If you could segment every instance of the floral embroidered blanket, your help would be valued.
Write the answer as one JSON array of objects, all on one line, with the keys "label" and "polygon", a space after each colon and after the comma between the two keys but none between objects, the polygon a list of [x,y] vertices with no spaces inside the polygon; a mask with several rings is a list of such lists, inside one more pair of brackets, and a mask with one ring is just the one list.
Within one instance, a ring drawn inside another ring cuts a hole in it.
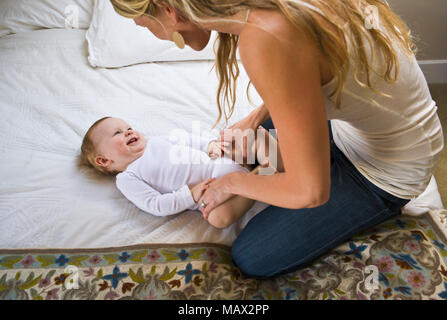
[{"label": "floral embroidered blanket", "polygon": [[91,249],[34,249],[14,250],[0,249],[0,299],[82,299],[245,299],[249,300],[268,299],[447,299],[447,241],[437,230],[429,215],[417,217],[402,216],[384,223],[353,238],[316,261],[309,267],[273,279],[261,280],[244,277],[231,261],[230,248],[214,244],[146,244],[115,248]]}]

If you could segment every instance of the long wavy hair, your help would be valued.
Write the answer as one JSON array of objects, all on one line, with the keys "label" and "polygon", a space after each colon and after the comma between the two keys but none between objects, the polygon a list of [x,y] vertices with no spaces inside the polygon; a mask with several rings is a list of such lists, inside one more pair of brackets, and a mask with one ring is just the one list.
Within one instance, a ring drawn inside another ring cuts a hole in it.
[{"label": "long wavy hair", "polygon": [[[181,18],[200,24],[203,18],[215,18],[215,21],[225,21],[225,18],[250,8],[271,9],[279,10],[297,28],[304,31],[317,45],[328,62],[337,81],[337,85],[330,97],[335,96],[335,107],[340,108],[342,95],[351,63],[354,68],[354,78],[361,86],[369,88],[377,93],[382,94],[374,89],[371,76],[375,73],[390,83],[396,82],[399,72],[399,62],[397,50],[402,49],[410,57],[417,52],[409,27],[391,9],[385,0],[224,0],[158,0],[168,3],[174,8]],[[227,123],[233,112],[236,100],[236,81],[239,75],[239,69],[236,54],[238,43],[238,36],[219,32],[214,46],[216,71],[219,81],[217,100],[219,115],[214,127],[218,124],[222,117],[222,109]],[[117,13],[128,18],[136,18],[144,14],[154,19],[157,19],[157,6],[150,0],[110,0]],[[380,28],[375,28],[372,24],[367,22],[373,12],[380,20]],[[375,68],[376,55],[383,57],[382,70]],[[247,95],[251,84],[251,80],[247,87]],[[328,29],[327,24],[333,27]]]}]

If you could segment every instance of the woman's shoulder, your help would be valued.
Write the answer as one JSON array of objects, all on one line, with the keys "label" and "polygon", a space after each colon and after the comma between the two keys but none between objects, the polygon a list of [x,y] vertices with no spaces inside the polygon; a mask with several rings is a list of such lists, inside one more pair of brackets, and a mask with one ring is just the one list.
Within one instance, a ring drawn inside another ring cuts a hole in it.
[{"label": "woman's shoulder", "polygon": [[278,10],[268,9],[256,9],[249,15],[249,22],[242,31],[239,37],[239,52],[243,63],[257,64],[256,59],[262,59],[262,54],[272,57],[276,55],[279,59],[282,55],[293,56],[297,60],[305,61],[307,56],[317,57],[317,63],[319,67],[321,80],[322,85],[328,82],[334,77],[329,64],[325,57],[322,53],[318,44],[292,24],[283,13]]},{"label": "woman's shoulder", "polygon": [[254,34],[269,34],[279,39],[286,39],[295,35],[296,31],[293,26],[289,21],[279,10],[269,9],[252,9],[249,16],[248,22],[242,31],[239,37],[239,41],[246,39],[250,39],[254,40],[251,36]]}]

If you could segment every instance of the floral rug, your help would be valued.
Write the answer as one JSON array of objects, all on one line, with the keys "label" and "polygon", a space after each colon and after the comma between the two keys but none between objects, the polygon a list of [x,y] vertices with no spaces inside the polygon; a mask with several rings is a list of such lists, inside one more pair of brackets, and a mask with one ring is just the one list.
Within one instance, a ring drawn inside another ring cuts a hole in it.
[{"label": "floral rug", "polygon": [[47,299],[75,299],[79,300],[92,299],[243,299],[251,300],[264,299],[333,299],[447,299],[447,241],[437,230],[429,215],[418,217],[402,216],[384,223],[353,238],[348,242],[322,257],[307,268],[269,280],[260,280],[244,277],[231,261],[230,248],[214,244],[178,244],[174,245],[152,244],[100,249],[36,249],[14,250],[0,249],[0,299],[38,300]]}]

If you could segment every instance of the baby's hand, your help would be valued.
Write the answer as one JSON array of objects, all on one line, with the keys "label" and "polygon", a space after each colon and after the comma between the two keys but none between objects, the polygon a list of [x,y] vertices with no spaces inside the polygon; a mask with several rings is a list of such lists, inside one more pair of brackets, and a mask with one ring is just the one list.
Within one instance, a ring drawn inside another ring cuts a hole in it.
[{"label": "baby's hand", "polygon": [[229,146],[230,142],[224,141],[214,140],[210,142],[208,146],[208,155],[211,159],[215,159],[219,158],[223,156],[225,152],[225,148]]},{"label": "baby's hand", "polygon": [[212,181],[217,180],[214,178],[210,178],[197,184],[193,186],[190,190],[192,195],[195,202],[196,204],[198,201],[202,196],[204,192],[205,192],[209,185],[209,183],[214,182]]}]

